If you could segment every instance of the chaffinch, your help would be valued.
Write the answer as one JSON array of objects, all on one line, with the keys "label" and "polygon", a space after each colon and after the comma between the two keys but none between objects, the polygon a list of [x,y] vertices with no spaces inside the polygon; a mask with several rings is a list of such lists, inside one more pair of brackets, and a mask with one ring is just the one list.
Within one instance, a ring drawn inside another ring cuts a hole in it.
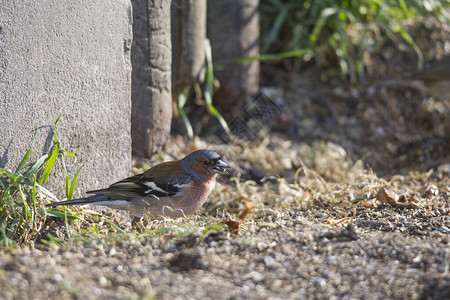
[{"label": "chaffinch", "polygon": [[113,184],[108,188],[86,192],[96,194],[89,197],[64,201],[48,204],[47,207],[51,207],[75,205],[102,205],[117,209],[128,210],[133,216],[140,217],[147,212],[152,216],[161,215],[177,218],[198,211],[206,201],[214,186],[217,174],[227,174],[226,169],[230,167],[220,159],[220,155],[213,151],[207,150],[197,150],[180,160],[166,162],[156,165],[145,172],[122,180]]}]

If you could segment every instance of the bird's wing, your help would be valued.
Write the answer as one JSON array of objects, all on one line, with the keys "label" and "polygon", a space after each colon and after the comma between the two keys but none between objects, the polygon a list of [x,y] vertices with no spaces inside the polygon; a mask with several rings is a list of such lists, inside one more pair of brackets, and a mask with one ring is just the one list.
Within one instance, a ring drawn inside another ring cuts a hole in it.
[{"label": "bird's wing", "polygon": [[133,198],[152,197],[156,198],[175,195],[180,192],[180,189],[192,179],[191,175],[185,173],[171,176],[162,176],[154,177],[147,173],[136,175],[117,182],[105,189],[90,191],[87,192],[90,193],[105,195],[112,200],[132,200]]}]

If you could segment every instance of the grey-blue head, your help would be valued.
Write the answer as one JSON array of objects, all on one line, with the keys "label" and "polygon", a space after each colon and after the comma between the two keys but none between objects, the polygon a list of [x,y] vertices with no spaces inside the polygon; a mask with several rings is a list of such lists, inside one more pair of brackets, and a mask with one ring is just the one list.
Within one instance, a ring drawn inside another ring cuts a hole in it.
[{"label": "grey-blue head", "polygon": [[219,158],[221,158],[219,154],[213,151],[209,150],[197,150],[184,157],[181,161],[183,168],[190,174],[199,180],[204,181],[204,176],[199,176],[201,175],[210,173],[212,174],[216,173],[221,174],[227,174],[226,169],[230,167],[224,162]]}]

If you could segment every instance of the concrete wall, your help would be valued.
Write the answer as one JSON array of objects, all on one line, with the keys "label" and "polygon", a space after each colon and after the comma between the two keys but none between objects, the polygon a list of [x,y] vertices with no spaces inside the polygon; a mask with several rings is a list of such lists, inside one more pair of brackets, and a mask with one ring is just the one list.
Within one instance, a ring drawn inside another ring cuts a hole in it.
[{"label": "concrete wall", "polygon": [[[33,158],[40,156],[51,145],[51,127],[59,115],[63,114],[57,132],[64,148],[78,155],[78,162],[69,169],[74,172],[83,163],[84,168],[80,174],[75,196],[80,196],[84,190],[104,187],[130,174],[131,158],[130,118],[131,112],[131,74],[130,51],[132,36],[132,19],[131,4],[126,0],[105,1],[101,0],[30,0],[26,1],[2,0],[0,8],[0,167],[14,170],[30,144],[34,128],[40,128]],[[64,198],[64,181],[56,179],[49,182],[49,186],[59,197]],[[55,172],[62,174],[60,169]]]}]

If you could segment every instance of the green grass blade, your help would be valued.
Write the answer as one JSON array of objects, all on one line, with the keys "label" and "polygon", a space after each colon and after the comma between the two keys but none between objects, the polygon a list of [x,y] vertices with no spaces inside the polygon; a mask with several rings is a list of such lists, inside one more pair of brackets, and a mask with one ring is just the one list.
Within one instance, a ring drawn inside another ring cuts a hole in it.
[{"label": "green grass blade", "polygon": [[181,117],[186,129],[189,140],[193,140],[194,136],[193,129],[188,117],[183,109],[187,101],[187,97],[189,90],[187,87],[178,97],[177,102],[177,109],[180,116]]},{"label": "green grass blade", "polygon": [[46,182],[49,177],[55,163],[58,155],[59,153],[59,142],[56,142],[54,146],[51,148],[50,153],[49,159],[47,161],[41,178],[39,182],[40,185],[42,185]]},{"label": "green grass blade", "polygon": [[[41,207],[39,206],[38,205],[38,191],[36,187],[37,183],[37,173],[34,178],[33,185],[33,187],[31,191],[33,204],[33,209],[32,207],[33,215],[33,229],[37,231],[41,230],[40,229],[39,225],[40,226],[42,219],[39,218],[40,214],[39,216],[38,209]],[[40,205],[43,205],[42,201],[40,201]],[[44,215],[44,219],[46,216],[47,215]]]},{"label": "green grass blade", "polygon": [[56,131],[57,125],[62,116],[62,114],[60,114],[54,124],[53,129],[53,133],[54,141],[55,145],[57,143],[59,143],[59,141],[56,135]]},{"label": "green grass blade", "polygon": [[[65,194],[67,199],[70,200],[70,198],[68,198],[70,187],[69,178],[65,162],[64,155],[63,153],[61,156],[60,154],[60,158],[63,168],[64,172],[65,188]],[[60,151],[63,152],[65,151]]]},{"label": "green grass blade", "polygon": [[75,174],[71,182],[68,194],[67,193],[67,198],[69,201],[72,197],[74,192],[74,190],[78,176],[80,172],[83,167],[82,165]]},{"label": "green grass blade", "polygon": [[231,131],[229,129],[228,125],[225,120],[215,107],[211,104],[207,104],[207,107],[210,113],[218,120],[222,127],[227,133],[228,137],[229,136],[231,135]]},{"label": "green grass blade", "polygon": [[67,200],[69,200],[72,198],[70,197],[69,199],[70,187],[69,178],[67,172],[65,172],[64,181],[65,179],[65,192]]},{"label": "green grass blade", "polygon": [[32,149],[34,146],[38,130],[37,127],[34,132],[34,133],[31,145],[30,147],[22,159],[17,168],[15,172],[17,173],[18,172],[24,167],[28,160],[31,153]]},{"label": "green grass blade", "polygon": [[77,160],[77,158],[75,154],[74,153],[62,150],[60,150],[61,153],[60,154],[65,156],[69,156],[73,158],[74,158],[74,162],[73,162],[74,164]]},{"label": "green grass blade", "polygon": [[205,81],[204,95],[207,106],[208,111],[217,119],[229,137],[231,135],[231,131],[229,130],[228,125],[220,113],[215,108],[212,103],[212,98],[214,81],[214,77],[212,59],[212,52],[210,42],[208,38],[205,41],[206,64],[207,62]]},{"label": "green grass blade", "polygon": [[[36,188],[37,180],[37,173],[34,177],[33,184],[31,191],[32,202],[32,206],[33,216],[36,211],[37,207],[37,196],[36,198],[37,192]],[[35,221],[35,217],[33,217],[33,226],[35,226],[36,225],[34,221]]]},{"label": "green grass blade", "polygon": [[401,26],[394,24],[392,27],[393,31],[398,33],[406,43],[408,43],[414,50],[418,56],[418,69],[422,69],[424,65],[424,58],[423,54],[421,50],[415,42],[413,38],[409,35],[409,33],[404,30]]},{"label": "green grass blade", "polygon": [[414,17],[414,13],[410,10],[408,9],[408,5],[406,4],[404,0],[398,0],[399,5],[406,17],[406,18],[410,18]]},{"label": "green grass blade", "polygon": [[[270,54],[261,54],[256,56],[241,58],[234,59],[233,62],[240,63],[249,63],[255,61],[260,61],[277,60],[296,57],[302,57],[308,54],[312,54],[312,51],[308,49],[297,49],[295,50],[278,53]],[[218,69],[224,67],[221,65],[217,65],[216,68]],[[224,62],[227,63],[229,62]]]},{"label": "green grass blade", "polygon": [[118,232],[125,235],[128,235],[128,233],[126,232],[113,222],[107,219],[105,221],[109,224],[110,224],[112,228],[113,228]]},{"label": "green grass blade", "polygon": [[41,240],[41,242],[42,242],[48,246],[57,245],[59,245],[63,243],[63,241],[49,233],[47,235],[48,241],[44,240]]},{"label": "green grass blade", "polygon": [[264,44],[262,52],[266,52],[270,47],[276,40],[278,37],[280,30],[282,26],[285,21],[288,11],[289,7],[287,4],[286,6],[282,7],[271,29],[266,37],[264,41]]},{"label": "green grass blade", "polygon": [[38,184],[36,184],[36,189],[47,197],[54,201],[59,201],[57,197],[52,193],[48,190],[42,186]]},{"label": "green grass blade", "polygon": [[21,176],[21,175],[14,172],[10,171],[9,170],[0,168],[0,175],[6,176],[11,180],[15,181],[17,178]]},{"label": "green grass blade", "polygon": [[224,229],[222,225],[218,224],[214,224],[212,225],[207,227],[203,230],[203,234],[205,234],[206,235],[209,231],[214,230],[222,230]]},{"label": "green grass blade", "polygon": [[50,208],[45,211],[40,211],[39,214],[42,215],[46,214],[48,216],[59,218],[65,218],[67,215],[67,219],[72,220],[78,219],[79,220],[83,220],[83,218],[79,215],[65,211],[59,210],[54,208]]},{"label": "green grass blade", "polygon": [[43,166],[48,158],[48,156],[46,153],[45,155],[41,157],[34,163],[32,167],[30,167],[24,174],[23,172],[23,177],[28,178],[30,178],[36,174]]},{"label": "green grass blade", "polygon": [[22,186],[20,186],[19,189],[19,194],[21,198],[23,206],[24,214],[23,213],[24,221],[30,222],[30,214],[29,207],[27,203],[26,197],[23,191]]},{"label": "green grass blade", "polygon": [[12,245],[12,241],[8,238],[8,236],[6,232],[6,225],[7,223],[5,218],[3,224],[2,222],[1,231],[1,238],[2,242],[5,247],[8,247]]}]

